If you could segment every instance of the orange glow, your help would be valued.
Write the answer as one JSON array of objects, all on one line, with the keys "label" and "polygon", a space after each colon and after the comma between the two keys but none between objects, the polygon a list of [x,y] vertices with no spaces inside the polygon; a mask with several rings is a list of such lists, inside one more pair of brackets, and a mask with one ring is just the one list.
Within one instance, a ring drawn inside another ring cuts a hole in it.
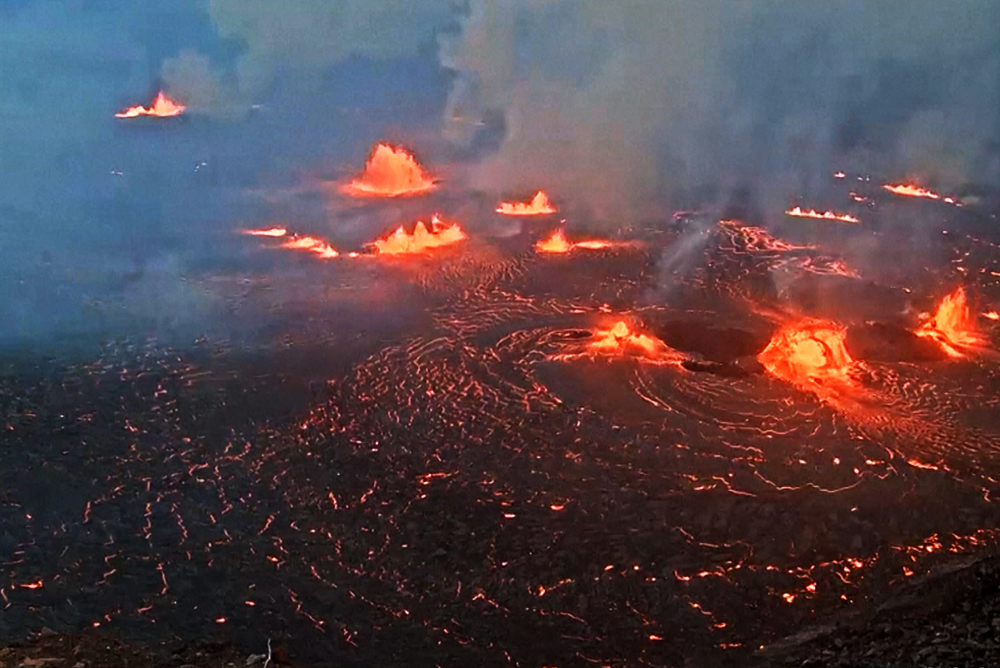
[{"label": "orange glow", "polygon": [[567,253],[577,248],[592,250],[597,250],[611,247],[613,244],[607,241],[595,240],[572,243],[567,240],[562,229],[555,231],[552,236],[536,243],[535,247],[538,252],[556,254]]},{"label": "orange glow", "polygon": [[354,197],[396,197],[417,195],[435,189],[435,183],[425,173],[423,169],[412,154],[402,147],[393,147],[386,144],[378,144],[368,161],[364,172],[342,188],[344,192]]},{"label": "orange glow", "polygon": [[284,237],[288,234],[288,230],[283,227],[272,227],[274,228],[260,229],[246,229],[241,231],[242,234],[252,236],[276,238]]},{"label": "orange glow", "polygon": [[402,225],[386,238],[375,241],[374,245],[379,254],[395,255],[424,253],[432,249],[455,244],[467,238],[465,234],[459,225],[446,225],[435,215],[431,223],[430,229],[421,221],[416,222],[413,233],[407,233]]},{"label": "orange glow", "polygon": [[785,212],[787,216],[836,221],[854,224],[860,223],[860,219],[848,214],[841,214],[830,211],[821,213],[811,209],[805,210],[798,206]]},{"label": "orange glow", "polygon": [[846,178],[846,174],[843,172],[839,171],[834,173],[834,178],[838,179],[842,179]]},{"label": "orange glow", "polygon": [[981,314],[986,318],[993,321],[1000,321],[1000,313],[995,311],[992,311]]},{"label": "orange glow", "polygon": [[295,237],[284,243],[281,247],[286,249],[307,251],[313,253],[322,259],[332,259],[338,257],[339,253],[324,241],[313,237],[305,236],[303,237]]},{"label": "orange glow", "polygon": [[619,321],[609,329],[598,329],[595,333],[595,339],[587,345],[591,351],[605,353],[624,353],[632,349],[637,349],[646,356],[657,357],[665,351],[666,347],[661,341],[647,335],[634,333],[625,321]]},{"label": "orange glow", "polygon": [[973,312],[968,303],[964,288],[960,288],[943,299],[934,316],[915,332],[920,336],[935,340],[949,356],[959,358],[964,356],[962,349],[982,345],[984,341],[977,328]]},{"label": "orange glow", "polygon": [[496,210],[499,213],[510,216],[532,216],[553,214],[557,211],[551,203],[546,195],[543,191],[539,191],[529,203],[501,203]]},{"label": "orange glow", "polygon": [[548,253],[568,253],[573,247],[566,238],[563,230],[558,230],[549,238],[536,243],[536,248],[539,252]]},{"label": "orange glow", "polygon": [[776,333],[764,351],[758,356],[758,360],[771,375],[817,394],[823,400],[835,403],[842,394],[850,393],[854,384],[850,376],[850,370],[854,363],[845,346],[846,330],[831,323],[816,322],[784,327]]},{"label": "orange glow", "polygon": [[116,113],[114,117],[123,119],[136,118],[142,116],[167,117],[172,117],[181,115],[185,110],[185,106],[175,102],[169,98],[161,91],[158,94],[150,108],[139,106],[134,106],[129,108],[124,111]]},{"label": "orange glow", "polygon": [[890,185],[883,185],[883,189],[901,196],[939,200],[951,204],[960,205],[953,197],[946,197],[934,192],[912,184]]},{"label": "orange glow", "polygon": [[33,589],[39,589],[43,587],[43,581],[39,580],[39,581],[18,585],[22,588],[35,590]]}]

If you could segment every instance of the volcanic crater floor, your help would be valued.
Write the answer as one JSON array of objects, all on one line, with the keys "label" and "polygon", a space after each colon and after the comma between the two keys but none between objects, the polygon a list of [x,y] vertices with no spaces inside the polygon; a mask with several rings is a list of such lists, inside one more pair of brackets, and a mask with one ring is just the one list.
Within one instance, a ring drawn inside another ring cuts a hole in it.
[{"label": "volcanic crater floor", "polygon": [[[934,569],[995,553],[1000,516],[996,498],[1000,468],[1000,363],[987,352],[956,359],[928,354],[888,323],[878,330],[854,293],[891,303],[931,283],[944,292],[955,285],[954,258],[961,258],[982,301],[997,304],[1000,257],[973,237],[941,250],[941,268],[907,286],[853,275],[833,256],[778,244],[760,229],[729,224],[708,228],[690,264],[664,260],[689,231],[657,232],[645,244],[547,257],[516,245],[473,243],[425,257],[310,266],[308,287],[288,287],[281,273],[205,281],[225,298],[227,317],[256,328],[246,341],[210,335],[183,346],[148,337],[115,338],[85,360],[6,350],[0,380],[0,638],[19,638],[38,631],[111,633],[137,643],[228,641],[248,654],[266,652],[267,639],[282,643],[296,663],[324,665],[743,666],[784,638],[876,608]],[[769,373],[757,359],[789,313],[840,320],[853,307],[858,319],[847,341],[857,360],[843,380],[797,384]],[[997,332],[986,325],[984,348],[996,348]]]}]

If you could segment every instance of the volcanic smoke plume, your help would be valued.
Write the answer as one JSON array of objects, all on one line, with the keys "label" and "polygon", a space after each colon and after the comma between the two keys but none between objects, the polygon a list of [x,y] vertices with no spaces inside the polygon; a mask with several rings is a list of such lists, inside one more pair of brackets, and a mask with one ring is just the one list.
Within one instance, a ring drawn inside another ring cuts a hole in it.
[{"label": "volcanic smoke plume", "polygon": [[471,182],[484,191],[517,191],[542,182],[609,223],[649,215],[650,203],[668,201],[675,207],[726,202],[741,192],[747,192],[772,213],[791,198],[821,193],[835,168],[847,166],[892,179],[913,175],[946,189],[1000,183],[1000,46],[994,27],[1000,23],[1000,4],[992,0],[931,1],[874,3],[776,0],[752,3],[711,0],[694,3],[633,0],[612,5],[596,0],[554,4],[524,0],[501,3],[475,0],[458,36],[443,40],[442,63],[458,74],[445,117],[449,137],[460,146],[476,145],[493,117],[503,119],[500,147],[472,168]]}]

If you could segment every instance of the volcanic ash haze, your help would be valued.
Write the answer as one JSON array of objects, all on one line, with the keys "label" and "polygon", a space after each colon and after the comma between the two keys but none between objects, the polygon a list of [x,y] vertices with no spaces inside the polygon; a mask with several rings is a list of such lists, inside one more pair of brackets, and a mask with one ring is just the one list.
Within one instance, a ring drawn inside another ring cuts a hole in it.
[{"label": "volcanic ash haze", "polygon": [[776,214],[792,195],[805,196],[827,184],[834,168],[857,167],[867,173],[915,177],[949,191],[969,184],[993,185],[1000,181],[1000,59],[1000,3],[996,0],[844,2],[765,0],[758,2],[648,0],[552,2],[474,0],[458,36],[442,40],[442,63],[459,74],[446,111],[446,134],[457,145],[473,145],[481,128],[470,120],[502,116],[507,131],[498,150],[473,168],[472,183],[483,190],[518,191],[546,182],[557,196],[588,204],[598,217],[615,222],[653,212],[664,199],[673,207],[704,203],[705,197],[725,200],[736,187],[750,189]]}]

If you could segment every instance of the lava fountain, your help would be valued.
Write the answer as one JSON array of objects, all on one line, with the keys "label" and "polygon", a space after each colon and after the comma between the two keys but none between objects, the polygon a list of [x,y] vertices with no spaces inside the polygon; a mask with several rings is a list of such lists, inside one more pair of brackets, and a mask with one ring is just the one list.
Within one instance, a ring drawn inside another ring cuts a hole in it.
[{"label": "lava fountain", "polygon": [[131,107],[121,112],[115,114],[115,118],[130,119],[145,116],[162,117],[160,118],[180,116],[187,107],[170,99],[161,90],[156,97],[151,107],[147,108],[140,105]]},{"label": "lava fountain", "polygon": [[964,349],[983,345],[984,339],[978,330],[973,310],[968,303],[964,288],[960,288],[944,298],[933,317],[915,332],[920,336],[932,339],[937,342],[944,352],[954,358],[965,357]]},{"label": "lava fountain", "polygon": [[433,249],[450,245],[457,243],[467,238],[464,232],[458,224],[446,225],[436,215],[432,219],[430,229],[421,221],[417,222],[412,233],[407,233],[402,225],[385,238],[377,240],[373,243],[379,254],[394,255],[423,253]]},{"label": "lava fountain", "polygon": [[378,144],[366,164],[364,172],[341,188],[343,192],[354,197],[401,197],[422,194],[433,190],[436,186],[413,155],[402,147],[395,147],[384,144]]},{"label": "lava fountain", "polygon": [[537,251],[542,253],[557,254],[568,253],[577,248],[592,250],[597,250],[610,247],[614,244],[608,241],[595,240],[571,243],[566,238],[563,230],[557,230],[552,236],[536,243],[535,247]]},{"label": "lava fountain", "polygon": [[505,202],[500,204],[496,210],[499,213],[509,216],[536,216],[553,214],[558,211],[551,203],[547,196],[543,191],[539,191],[530,202],[524,203],[519,202],[515,203],[511,203]]}]

